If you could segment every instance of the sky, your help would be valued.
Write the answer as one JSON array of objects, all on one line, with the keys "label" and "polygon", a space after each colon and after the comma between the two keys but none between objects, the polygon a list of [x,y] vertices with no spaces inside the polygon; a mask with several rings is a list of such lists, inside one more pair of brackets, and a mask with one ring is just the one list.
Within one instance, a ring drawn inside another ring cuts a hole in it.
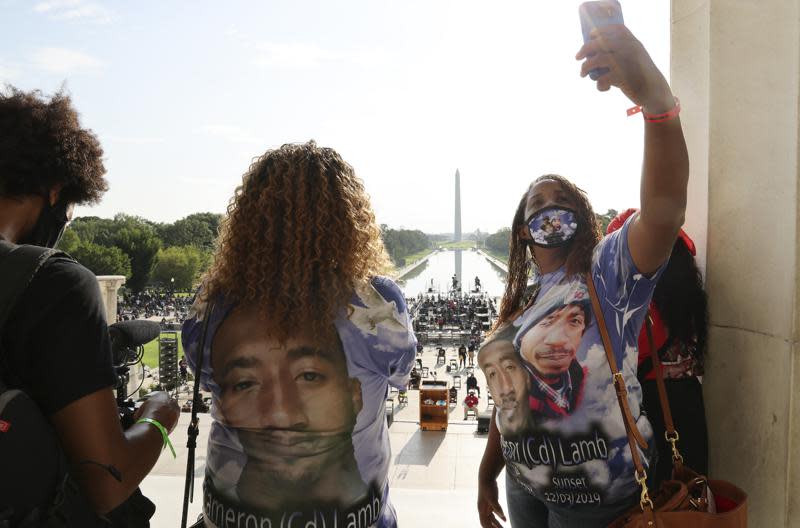
[{"label": "sky", "polygon": [[[110,189],[98,206],[77,208],[76,215],[109,217],[121,212],[167,223],[199,211],[223,212],[253,158],[284,143],[314,141],[337,150],[364,181],[379,223],[431,233],[453,232],[454,172],[461,172],[462,230],[492,232],[509,225],[520,196],[534,177],[553,172],[564,175],[587,191],[596,212],[638,206],[643,126],[641,116],[627,118],[624,110],[633,105],[617,90],[599,93],[590,79],[579,77],[580,63],[573,58],[583,43],[576,9],[580,1],[500,0],[491,3],[468,0],[319,0],[124,2],[81,0],[0,0],[0,83],[52,93],[65,86],[80,113],[82,125],[95,131],[104,147]],[[669,0],[621,0],[626,24],[647,48],[659,68],[669,78]]]}]

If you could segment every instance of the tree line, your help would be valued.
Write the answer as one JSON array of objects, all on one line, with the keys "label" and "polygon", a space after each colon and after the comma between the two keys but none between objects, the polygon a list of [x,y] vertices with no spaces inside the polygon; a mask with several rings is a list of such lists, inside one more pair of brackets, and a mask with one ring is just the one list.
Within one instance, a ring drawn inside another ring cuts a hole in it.
[{"label": "tree line", "polygon": [[119,213],[112,219],[93,217],[80,217],[71,223],[59,244],[59,248],[65,251],[97,275],[122,275],[126,277],[126,286],[134,291],[141,291],[148,286],[168,288],[180,291],[192,290],[200,274],[206,270],[209,264],[222,215],[213,213],[195,213],[173,223],[158,223],[139,217]]},{"label": "tree line", "polygon": [[[111,219],[95,217],[80,217],[72,222],[59,243],[59,248],[65,251],[97,275],[121,275],[126,277],[126,287],[137,292],[149,287],[157,287],[179,291],[191,291],[195,288],[197,281],[210,265],[222,215],[213,213],[195,213],[172,223],[157,223],[141,217],[119,213]],[[384,244],[394,263],[399,266],[403,265],[407,256],[430,248],[432,244],[427,235],[418,230],[392,229],[382,224],[382,233]]]},{"label": "tree line", "polygon": [[[141,291],[148,286],[172,289],[178,291],[192,291],[199,277],[209,268],[222,214],[205,212],[192,214],[173,223],[158,223],[139,217],[121,213],[110,219],[95,217],[80,217],[71,223],[58,246],[97,275],[122,275],[126,277],[126,287],[134,291]],[[444,235],[427,235],[419,230],[393,229],[381,224],[383,241],[389,255],[396,266],[400,267],[406,264],[407,257],[431,248]],[[477,231],[465,238],[475,238],[496,255],[507,257],[510,243],[510,228],[504,228],[490,235]],[[606,213],[596,215],[603,233],[609,223],[618,213],[610,208]]]},{"label": "tree line", "polygon": [[389,255],[396,266],[401,267],[405,265],[407,256],[423,251],[432,247],[432,242],[426,234],[418,230],[392,229],[384,224],[381,227],[384,245]]}]

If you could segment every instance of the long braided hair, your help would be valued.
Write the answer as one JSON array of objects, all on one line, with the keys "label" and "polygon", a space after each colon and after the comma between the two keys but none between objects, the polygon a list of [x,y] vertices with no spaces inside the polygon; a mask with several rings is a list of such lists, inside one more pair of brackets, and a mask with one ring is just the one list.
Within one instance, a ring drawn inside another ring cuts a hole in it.
[{"label": "long braided hair", "polygon": [[578,228],[574,238],[570,245],[566,261],[567,276],[589,272],[591,266],[592,252],[602,237],[599,225],[586,193],[564,177],[556,174],[546,174],[534,180],[521,198],[512,221],[510,247],[508,263],[508,275],[499,315],[494,328],[498,328],[511,319],[522,306],[529,279],[533,270],[538,270],[538,264],[532,252],[527,250],[528,242],[520,235],[527,227],[525,223],[525,210],[529,192],[539,181],[552,180],[560,184],[563,191],[568,195],[575,205],[576,217]]}]

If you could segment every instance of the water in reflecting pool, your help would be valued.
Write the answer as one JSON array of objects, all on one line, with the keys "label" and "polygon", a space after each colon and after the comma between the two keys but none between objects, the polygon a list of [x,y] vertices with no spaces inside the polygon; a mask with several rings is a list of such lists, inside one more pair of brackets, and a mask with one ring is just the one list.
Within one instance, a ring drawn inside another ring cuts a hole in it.
[{"label": "water in reflecting pool", "polygon": [[483,290],[491,297],[502,297],[505,286],[505,274],[491,264],[480,253],[470,250],[449,250],[435,253],[421,266],[402,278],[398,282],[407,297],[415,297],[420,293],[427,293],[429,288],[433,288],[433,292],[445,295],[451,287],[453,274],[457,274],[463,292],[474,289],[474,281],[476,276],[480,278]]}]

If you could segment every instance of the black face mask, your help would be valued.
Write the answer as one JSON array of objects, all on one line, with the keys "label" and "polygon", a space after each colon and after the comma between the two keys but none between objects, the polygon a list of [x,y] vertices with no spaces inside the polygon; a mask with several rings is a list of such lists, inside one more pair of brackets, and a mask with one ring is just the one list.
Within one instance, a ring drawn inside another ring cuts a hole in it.
[{"label": "black face mask", "polygon": [[27,244],[50,248],[54,248],[62,236],[69,221],[67,214],[68,205],[66,203],[58,202],[53,206],[51,206],[47,197],[45,197],[45,203],[36,223],[30,233],[18,242],[20,244]]}]

